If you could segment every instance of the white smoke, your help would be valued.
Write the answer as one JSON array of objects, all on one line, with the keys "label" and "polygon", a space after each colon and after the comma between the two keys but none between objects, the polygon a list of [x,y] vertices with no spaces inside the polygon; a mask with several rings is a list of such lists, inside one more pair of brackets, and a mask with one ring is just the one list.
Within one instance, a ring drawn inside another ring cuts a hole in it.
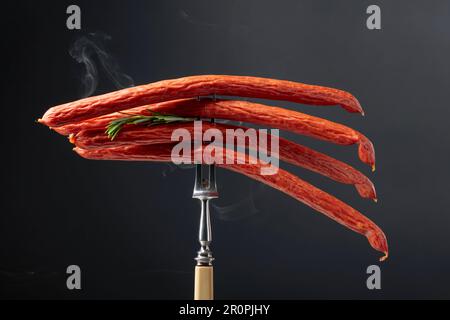
[{"label": "white smoke", "polygon": [[134,82],[132,78],[126,74],[121,72],[119,65],[112,55],[107,52],[105,42],[111,40],[111,37],[102,33],[91,33],[77,39],[70,48],[69,53],[76,61],[84,66],[84,73],[81,80],[83,85],[81,96],[86,97],[91,96],[97,88],[99,79],[99,67],[104,71],[109,79],[113,82],[114,86],[118,89],[134,86]]},{"label": "white smoke", "polygon": [[251,182],[248,194],[241,196],[232,203],[228,205],[222,205],[217,203],[221,201],[219,200],[214,201],[210,203],[211,209],[212,214],[220,220],[232,222],[242,220],[249,217],[257,215],[261,212],[258,208],[256,198],[265,190],[265,185],[255,182],[251,181]]}]

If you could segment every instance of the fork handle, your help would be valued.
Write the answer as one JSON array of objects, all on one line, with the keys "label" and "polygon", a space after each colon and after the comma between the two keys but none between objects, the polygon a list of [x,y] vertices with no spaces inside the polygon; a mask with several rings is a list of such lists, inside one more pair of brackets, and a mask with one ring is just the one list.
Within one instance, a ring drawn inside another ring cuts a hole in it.
[{"label": "fork handle", "polygon": [[195,266],[195,281],[194,300],[214,300],[213,272],[213,266]]}]

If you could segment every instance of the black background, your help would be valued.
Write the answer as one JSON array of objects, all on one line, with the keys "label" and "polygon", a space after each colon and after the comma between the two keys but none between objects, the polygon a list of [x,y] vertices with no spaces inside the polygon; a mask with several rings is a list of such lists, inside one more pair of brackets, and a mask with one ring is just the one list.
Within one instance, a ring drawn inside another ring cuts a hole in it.
[{"label": "black background", "polygon": [[[448,165],[450,161],[448,123],[450,113],[448,108],[450,39],[450,2],[443,1],[376,1],[382,10],[382,31],[369,31],[366,27],[366,9],[372,1],[312,1],[75,1],[82,9],[82,31],[69,31],[66,27],[68,1],[20,1],[2,4],[2,120],[0,137],[2,145],[2,182],[0,224],[0,298],[84,298],[191,299],[193,287],[193,259],[198,248],[196,240],[199,206],[192,198],[193,170],[171,168],[164,164],[92,162],[77,158],[66,139],[33,122],[51,106],[80,98],[82,67],[68,55],[69,46],[81,36],[100,31],[112,36],[107,49],[118,61],[122,70],[140,84],[192,74],[232,74],[262,76],[337,87],[354,93],[366,109],[365,119],[334,107],[294,106],[299,110],[346,124],[363,132],[375,143],[377,154],[377,171],[374,175],[356,159],[356,147],[342,147],[284,133],[283,136],[316,148],[354,165],[374,179],[380,200],[378,204],[359,198],[353,187],[338,184],[304,170],[283,166],[362,211],[382,227],[388,237],[391,257],[382,265],[382,291],[369,291],[366,287],[366,266],[378,263],[378,256],[364,239],[283,194],[228,172],[219,171],[220,198],[216,203],[221,206],[214,216],[214,244],[217,299],[450,298],[450,259]],[[65,269],[70,264],[79,265],[83,270],[82,291],[67,291]],[[101,73],[97,95],[117,88]],[[270,102],[292,108],[294,104]]]}]

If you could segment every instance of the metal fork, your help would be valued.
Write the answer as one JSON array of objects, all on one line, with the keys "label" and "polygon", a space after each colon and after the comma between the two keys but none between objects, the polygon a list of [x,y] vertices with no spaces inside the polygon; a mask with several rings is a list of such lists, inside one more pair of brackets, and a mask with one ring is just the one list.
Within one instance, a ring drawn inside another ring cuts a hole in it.
[{"label": "metal fork", "polygon": [[[213,300],[213,270],[212,263],[214,259],[210,247],[212,240],[212,236],[211,219],[209,205],[210,201],[219,197],[216,181],[216,169],[214,164],[205,166],[201,164],[197,164],[194,189],[193,194],[193,198],[199,199],[201,203],[201,210],[199,232],[200,249],[195,259],[197,263],[195,275],[195,292],[194,296],[195,300]],[[208,178],[204,177],[204,170],[206,166],[208,169]],[[213,118],[210,122],[214,122]]]}]

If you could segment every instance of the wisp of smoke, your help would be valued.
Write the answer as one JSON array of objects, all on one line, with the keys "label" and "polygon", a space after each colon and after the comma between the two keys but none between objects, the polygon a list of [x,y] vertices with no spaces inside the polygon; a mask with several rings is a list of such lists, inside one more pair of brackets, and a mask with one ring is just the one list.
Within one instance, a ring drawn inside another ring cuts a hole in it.
[{"label": "wisp of smoke", "polygon": [[177,165],[170,163],[165,163],[166,169],[165,169],[162,171],[162,175],[165,179],[169,174],[173,173],[178,170],[189,170],[194,168],[197,166],[193,165],[185,164]]},{"label": "wisp of smoke", "polygon": [[220,30],[227,31],[234,35],[247,36],[250,31],[250,27],[246,25],[241,24],[232,22],[226,23],[212,23],[201,20],[195,17],[186,10],[180,9],[179,14],[180,18],[190,24],[198,26],[207,28]]},{"label": "wisp of smoke", "polygon": [[[264,184],[254,182],[250,182],[249,190],[247,194],[241,196],[231,204],[225,205],[216,204],[220,199],[210,203],[211,207],[211,211],[214,216],[223,221],[238,221],[257,214],[261,211],[256,206],[257,201],[255,199],[265,188]],[[169,174],[171,174],[179,170],[190,170],[196,167],[195,165],[175,165],[170,163],[166,163],[166,169],[162,171],[162,177],[167,178]]]},{"label": "wisp of smoke", "polygon": [[248,194],[240,198],[240,199],[229,205],[219,205],[215,202],[211,202],[211,210],[214,215],[219,219],[225,221],[238,221],[257,214],[260,212],[256,205],[255,197],[264,190],[265,186],[259,183],[255,186],[255,182],[251,182],[250,190]]},{"label": "wisp of smoke", "polygon": [[212,28],[217,26],[217,24],[209,23],[201,21],[192,17],[188,12],[184,10],[180,10],[179,13],[179,14],[181,18],[189,23],[196,25],[202,26],[204,27],[208,27]]},{"label": "wisp of smoke", "polygon": [[92,95],[95,91],[98,85],[99,77],[99,69],[96,64],[98,64],[102,67],[108,78],[113,82],[114,86],[118,89],[134,86],[134,82],[131,77],[121,72],[118,64],[112,55],[107,52],[104,43],[109,40],[111,40],[111,37],[102,33],[91,33],[91,34],[78,38],[70,48],[69,53],[76,61],[84,66],[85,71],[82,77],[83,90],[82,97],[87,97]]}]

